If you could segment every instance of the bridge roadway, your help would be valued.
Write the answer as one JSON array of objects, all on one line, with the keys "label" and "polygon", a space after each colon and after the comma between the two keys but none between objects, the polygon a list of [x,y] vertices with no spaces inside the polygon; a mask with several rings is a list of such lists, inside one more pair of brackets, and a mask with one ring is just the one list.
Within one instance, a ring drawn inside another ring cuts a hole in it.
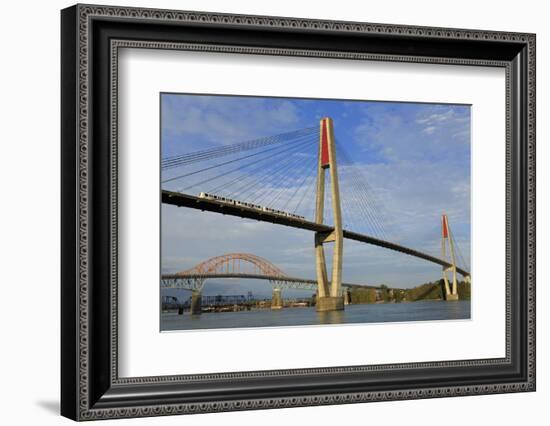
[{"label": "bridge roadway", "polygon": [[[205,211],[215,212],[239,217],[246,218],[308,230],[316,232],[332,232],[333,228],[327,225],[275,214],[258,210],[202,198],[177,192],[162,190],[162,203],[173,205],[180,207],[188,207]],[[416,257],[446,267],[452,266],[449,262],[425,253],[394,243],[366,235],[345,230],[343,230],[343,234],[344,238],[361,242],[381,247]],[[469,272],[461,268],[457,267],[457,272],[464,276],[470,276]]]},{"label": "bridge roadway", "polygon": [[[219,273],[209,274],[211,273],[205,275],[197,274],[170,274],[162,275],[163,287],[170,288],[174,288],[179,286],[167,285],[164,281],[195,279],[236,278],[255,279],[284,282],[288,284],[295,284],[288,287],[299,288],[316,290],[318,285],[317,280],[308,279],[286,276],[272,276],[261,274],[233,273]],[[381,289],[380,286],[365,285],[348,283],[342,283],[342,287],[354,288],[377,289]]]}]

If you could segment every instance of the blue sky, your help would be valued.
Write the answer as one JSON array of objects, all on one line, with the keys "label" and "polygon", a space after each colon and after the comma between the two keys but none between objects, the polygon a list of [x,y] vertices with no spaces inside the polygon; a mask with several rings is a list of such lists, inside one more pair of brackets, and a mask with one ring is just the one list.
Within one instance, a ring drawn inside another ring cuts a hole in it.
[{"label": "blue sky", "polygon": [[[161,99],[161,132],[162,158],[273,135],[318,125],[321,118],[327,116],[333,119],[336,139],[366,179],[381,213],[387,236],[393,241],[437,255],[440,247],[440,214],[448,213],[451,228],[465,258],[470,258],[470,106],[461,105],[425,104],[391,102],[323,100],[170,94],[162,94]],[[186,269],[207,258],[230,252],[251,252],[270,260],[290,275],[314,278],[313,236],[310,232],[274,225],[163,205],[162,210],[162,272],[171,272]],[[344,250],[344,281],[409,287],[441,278],[440,268],[420,260],[383,249],[346,240]],[[205,287],[205,294],[241,294],[247,291],[242,284],[228,280]],[[270,292],[269,284],[252,282],[244,285],[256,293]],[[341,187],[346,185],[346,179],[341,177]]]}]

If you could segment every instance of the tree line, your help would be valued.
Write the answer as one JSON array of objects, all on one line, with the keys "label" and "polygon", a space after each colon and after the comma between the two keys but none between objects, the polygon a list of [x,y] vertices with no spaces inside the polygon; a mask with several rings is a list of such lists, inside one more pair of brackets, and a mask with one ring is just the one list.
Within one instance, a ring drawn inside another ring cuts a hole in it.
[{"label": "tree line", "polygon": [[[397,289],[382,285],[377,289],[373,288],[361,288],[357,287],[351,288],[349,292],[350,300],[351,304],[386,303],[392,303],[409,302],[423,300],[443,300],[445,294],[443,278],[437,281],[424,283],[413,288],[407,289]],[[457,287],[459,300],[470,300],[471,296],[471,284],[464,281],[459,281]]]}]

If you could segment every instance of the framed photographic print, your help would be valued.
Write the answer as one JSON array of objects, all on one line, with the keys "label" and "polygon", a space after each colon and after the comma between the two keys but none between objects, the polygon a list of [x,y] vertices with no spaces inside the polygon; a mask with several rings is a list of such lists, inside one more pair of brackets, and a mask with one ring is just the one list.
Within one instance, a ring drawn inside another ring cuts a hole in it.
[{"label": "framed photographic print", "polygon": [[535,391],[535,38],[532,34],[83,5],[62,10],[62,414],[76,420],[131,417],[527,391]]}]

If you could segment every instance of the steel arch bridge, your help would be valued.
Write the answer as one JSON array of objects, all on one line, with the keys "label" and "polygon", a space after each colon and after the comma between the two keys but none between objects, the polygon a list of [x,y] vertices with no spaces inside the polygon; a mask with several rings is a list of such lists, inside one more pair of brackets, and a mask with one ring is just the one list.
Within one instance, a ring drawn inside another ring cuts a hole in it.
[{"label": "steel arch bridge", "polygon": [[[267,280],[274,288],[285,289],[317,290],[317,280],[289,276],[278,267],[269,261],[259,256],[248,253],[229,253],[208,259],[190,268],[174,274],[166,274],[161,276],[161,284],[163,288],[181,289],[201,292],[207,279],[218,278],[238,278]],[[360,285],[343,283],[344,287],[357,287]]]},{"label": "steel arch bridge", "polygon": [[283,271],[272,263],[265,259],[256,255],[247,253],[230,253],[208,259],[189,269],[181,272],[177,275],[198,275],[227,273],[236,274],[249,272],[256,275],[277,276],[284,276]]}]

